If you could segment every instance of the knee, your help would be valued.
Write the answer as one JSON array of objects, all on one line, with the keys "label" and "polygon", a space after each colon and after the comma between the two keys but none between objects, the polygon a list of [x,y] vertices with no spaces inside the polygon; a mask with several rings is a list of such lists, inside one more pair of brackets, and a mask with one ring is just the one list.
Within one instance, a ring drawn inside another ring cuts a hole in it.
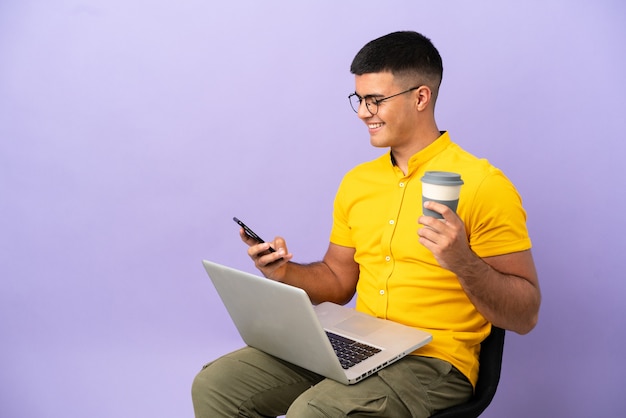
[{"label": "knee", "polygon": [[317,417],[320,415],[313,415],[308,401],[303,401],[296,399],[291,405],[287,411],[286,418],[300,418]]},{"label": "knee", "polygon": [[195,377],[193,380],[191,389],[192,399],[196,399],[201,397],[204,394],[210,391],[213,384],[212,380],[209,375],[206,371],[207,366],[205,366]]},{"label": "knee", "polygon": [[323,418],[331,416],[337,416],[335,410],[331,415],[325,410],[324,406],[317,402],[312,402],[306,393],[299,397],[291,404],[286,415],[287,418]]},{"label": "knee", "polygon": [[237,365],[237,361],[232,361],[226,356],[205,365],[199,373],[195,377],[192,383],[192,396],[199,397],[222,392],[228,392],[233,384],[233,376],[235,368]]},{"label": "knee", "polygon": [[196,406],[207,402],[209,397],[214,391],[216,384],[214,377],[207,369],[209,365],[207,365],[196,375],[192,383],[191,389],[191,393],[192,399],[194,406]]},{"label": "knee", "polygon": [[219,360],[204,367],[195,377],[192,383],[191,392],[192,401],[196,417],[204,417],[227,416],[236,410],[236,405],[230,397],[229,392],[228,373],[224,371],[229,367],[222,367]]}]

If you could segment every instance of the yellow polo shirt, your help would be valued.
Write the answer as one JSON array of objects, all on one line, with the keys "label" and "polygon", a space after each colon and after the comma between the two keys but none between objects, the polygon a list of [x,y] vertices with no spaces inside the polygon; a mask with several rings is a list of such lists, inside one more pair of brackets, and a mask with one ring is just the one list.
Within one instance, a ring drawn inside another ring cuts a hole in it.
[{"label": "yellow polo shirt", "polygon": [[526,226],[526,216],[519,194],[505,175],[486,160],[476,158],[451,141],[448,133],[444,132],[436,141],[410,158],[407,176],[394,165],[388,153],[372,161],[359,165],[346,174],[338,190],[335,200],[330,241],[335,244],[356,249],[355,260],[360,265],[360,275],[357,287],[356,309],[380,318],[388,319],[433,333],[433,341],[412,354],[438,358],[450,362],[475,385],[478,377],[478,357],[480,344],[490,332],[491,326],[469,300],[454,274],[439,265],[430,251],[418,242],[417,230],[422,227],[416,221],[422,213],[421,178],[426,171],[451,171],[461,174],[463,181],[457,213],[465,224],[470,248],[481,257],[496,256],[530,249],[531,245]]}]

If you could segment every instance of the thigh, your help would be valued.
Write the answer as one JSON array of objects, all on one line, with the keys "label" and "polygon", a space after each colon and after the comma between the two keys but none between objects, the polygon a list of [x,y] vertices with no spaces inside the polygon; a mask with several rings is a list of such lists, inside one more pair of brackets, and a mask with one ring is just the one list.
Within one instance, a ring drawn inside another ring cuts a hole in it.
[{"label": "thigh", "polygon": [[465,401],[471,396],[473,389],[465,377],[448,363],[440,360],[414,356],[409,356],[357,384],[348,386],[326,379],[307,391],[297,398],[288,411],[288,417],[302,418],[325,417],[379,417],[408,418],[429,417],[433,412]]},{"label": "thigh", "polygon": [[408,356],[400,362],[397,367],[389,367],[380,371],[379,375],[390,387],[411,413],[410,417],[428,417],[440,410],[463,403],[470,399],[473,393],[473,387],[465,376],[448,362],[439,359],[417,356]]},{"label": "thigh", "polygon": [[192,398],[196,417],[264,417],[284,414],[293,400],[304,391],[321,380],[321,376],[275,358],[250,347],[247,347],[222,357],[206,365],[195,378],[192,387]]}]

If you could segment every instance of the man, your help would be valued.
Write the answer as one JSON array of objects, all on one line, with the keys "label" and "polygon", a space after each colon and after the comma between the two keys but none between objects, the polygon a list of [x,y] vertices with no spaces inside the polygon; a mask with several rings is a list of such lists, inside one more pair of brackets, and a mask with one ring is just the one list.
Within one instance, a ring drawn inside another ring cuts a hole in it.
[{"label": "man", "polygon": [[[248,347],[210,363],[195,378],[192,393],[197,417],[237,416],[262,417],[284,414],[296,418],[360,416],[393,417],[422,417],[470,399],[477,380],[479,345],[494,325],[525,335],[536,325],[540,301],[540,292],[520,197],[508,179],[485,160],[479,160],[452,142],[448,133],[439,131],[433,114],[443,71],[441,58],[429,39],[415,32],[395,32],[372,41],[361,49],[352,62],[351,71],[355,76],[356,92],[350,96],[351,104],[368,129],[372,146],[391,149],[379,158],[356,167],[345,176],[336,195],[329,247],[322,261],[306,265],[294,263],[283,238],[277,237],[273,242],[260,244],[240,233],[257,268],[268,278],[304,288],[314,303],[329,301],[344,304],[357,294],[356,310],[432,332],[434,341],[358,384],[346,386],[279,360]],[[443,220],[423,216],[420,179],[426,170],[459,172],[464,180],[457,213],[436,202],[425,202],[424,207],[443,215]],[[277,252],[268,252],[271,245]]]}]

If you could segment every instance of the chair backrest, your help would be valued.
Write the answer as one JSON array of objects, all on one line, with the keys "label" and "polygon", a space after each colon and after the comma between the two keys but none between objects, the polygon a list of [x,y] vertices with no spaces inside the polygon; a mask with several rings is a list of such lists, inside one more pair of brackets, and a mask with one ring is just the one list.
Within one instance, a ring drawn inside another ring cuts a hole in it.
[{"label": "chair backrest", "polygon": [[479,360],[480,364],[478,380],[473,397],[467,402],[438,412],[431,416],[431,418],[476,418],[484,411],[491,402],[495,394],[500,379],[505,333],[506,330],[493,326],[490,335],[482,342]]}]

